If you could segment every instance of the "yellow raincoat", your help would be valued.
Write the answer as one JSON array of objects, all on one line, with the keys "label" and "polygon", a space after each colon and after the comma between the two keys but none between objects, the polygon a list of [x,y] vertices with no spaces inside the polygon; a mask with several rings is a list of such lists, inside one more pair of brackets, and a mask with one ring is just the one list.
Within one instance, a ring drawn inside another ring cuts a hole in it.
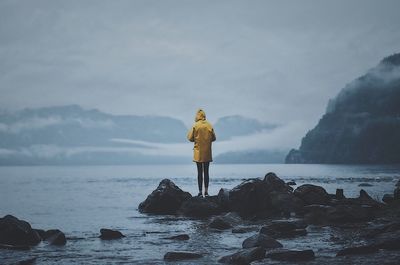
[{"label": "yellow raincoat", "polygon": [[189,131],[187,135],[188,140],[195,143],[193,148],[194,152],[193,161],[196,162],[212,162],[212,152],[211,148],[212,142],[216,140],[216,137],[212,125],[206,120],[206,116],[204,111],[200,109],[196,112],[195,122],[193,126]]}]

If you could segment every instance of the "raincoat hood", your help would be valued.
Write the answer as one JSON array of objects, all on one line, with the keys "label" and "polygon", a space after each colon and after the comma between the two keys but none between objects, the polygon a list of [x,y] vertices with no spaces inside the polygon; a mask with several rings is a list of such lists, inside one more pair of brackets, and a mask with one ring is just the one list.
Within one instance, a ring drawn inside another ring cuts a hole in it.
[{"label": "raincoat hood", "polygon": [[206,116],[205,112],[201,109],[199,109],[196,114],[195,118],[195,122],[199,121],[200,120],[206,120]]}]

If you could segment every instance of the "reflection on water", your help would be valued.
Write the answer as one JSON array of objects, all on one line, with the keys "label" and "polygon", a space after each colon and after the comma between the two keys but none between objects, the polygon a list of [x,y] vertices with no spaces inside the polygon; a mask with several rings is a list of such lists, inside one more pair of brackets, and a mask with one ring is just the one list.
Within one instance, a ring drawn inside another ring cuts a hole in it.
[{"label": "reflection on water", "polygon": [[[101,263],[164,264],[162,258],[165,253],[172,250],[193,251],[203,253],[204,257],[198,263],[203,264],[214,264],[218,257],[231,253],[240,248],[243,240],[254,233],[254,230],[239,235],[230,231],[216,232],[207,228],[207,220],[196,220],[172,216],[150,216],[138,214],[137,207],[163,178],[171,178],[179,187],[196,195],[196,170],[194,165],[154,165],[138,166],[129,166],[45,167],[0,167],[0,215],[12,214],[31,223],[33,227],[47,229],[58,228],[65,232],[69,240],[65,247],[53,247],[43,243],[29,251],[17,253],[0,249],[0,257],[7,263],[37,255],[39,264],[67,264],[74,263],[97,264]],[[285,180],[294,180],[297,184],[312,183],[325,187],[329,193],[334,193],[337,188],[343,188],[346,196],[357,196],[362,187],[375,198],[380,198],[385,194],[393,191],[395,182],[400,178],[400,165],[370,166],[311,165],[223,165],[213,164],[211,168],[210,193],[215,195],[221,187],[232,188],[246,178],[263,177],[267,172],[272,171]],[[320,255],[330,255],[341,246],[333,244],[329,237],[338,232],[326,227],[309,227],[308,235],[291,240],[280,240],[286,248],[312,248]],[[107,242],[99,240],[99,230],[104,227],[118,229],[128,237],[119,240]],[[184,233],[190,236],[189,241],[174,241],[163,238]],[[373,186],[359,187],[359,183],[367,183]]]}]

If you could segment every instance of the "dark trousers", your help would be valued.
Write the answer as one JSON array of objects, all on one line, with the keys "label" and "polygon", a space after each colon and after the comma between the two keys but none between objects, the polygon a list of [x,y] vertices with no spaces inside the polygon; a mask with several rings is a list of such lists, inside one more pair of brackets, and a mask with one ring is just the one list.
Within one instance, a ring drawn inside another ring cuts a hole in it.
[{"label": "dark trousers", "polygon": [[208,190],[209,180],[209,162],[196,162],[198,175],[198,187],[200,192],[202,191],[203,181],[203,174],[204,176],[204,181],[205,189]]}]

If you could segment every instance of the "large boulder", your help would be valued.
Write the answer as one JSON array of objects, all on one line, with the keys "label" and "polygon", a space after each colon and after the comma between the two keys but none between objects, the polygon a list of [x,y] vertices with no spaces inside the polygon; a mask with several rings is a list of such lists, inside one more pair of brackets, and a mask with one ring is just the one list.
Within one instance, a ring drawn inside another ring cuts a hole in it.
[{"label": "large boulder", "polygon": [[202,218],[220,214],[222,210],[216,201],[216,197],[214,196],[210,196],[212,197],[201,198],[203,197],[192,197],[187,200],[183,202],[178,212],[183,215],[187,216],[192,217]]},{"label": "large boulder", "polygon": [[192,197],[189,192],[184,192],[169,179],[163,179],[159,184],[156,190],[153,191],[146,199],[146,200],[139,204],[139,211],[143,213],[164,214],[176,214],[177,210],[181,207],[182,203]]},{"label": "large boulder", "polygon": [[266,249],[279,248],[283,247],[283,245],[273,238],[265,234],[259,233],[258,233],[244,240],[241,247],[245,248],[262,247]]},{"label": "large boulder", "polygon": [[310,184],[304,184],[295,189],[294,194],[296,196],[303,200],[303,201],[306,205],[310,205],[315,204],[325,205],[329,204],[330,198],[329,194],[326,191],[323,187],[318,186]]},{"label": "large boulder", "polygon": [[306,212],[305,218],[308,223],[315,224],[330,224],[334,225],[337,224],[352,223],[369,221],[375,217],[376,213],[375,209],[371,206],[365,205],[350,204],[346,205],[344,204],[342,205],[333,206],[315,205],[310,205],[305,207]]},{"label": "large boulder", "polygon": [[237,252],[233,254],[225,256],[219,259],[218,262],[227,264],[246,265],[250,264],[253,261],[258,260],[262,260],[265,256],[266,251],[265,248],[260,247],[256,247],[254,248],[244,249]]},{"label": "large boulder", "polygon": [[393,196],[394,200],[400,200],[400,186],[398,186],[394,191],[394,195]]},{"label": "large boulder", "polygon": [[266,174],[264,178],[264,181],[268,186],[271,191],[281,191],[279,192],[293,191],[293,188],[287,184],[274,173],[272,172],[270,172]]},{"label": "large boulder", "polygon": [[302,212],[302,209],[304,205],[303,201],[297,197],[291,192],[287,191],[273,191],[269,193],[269,208],[270,206],[269,212],[273,214],[279,214],[285,216],[290,216],[291,213],[297,213]]},{"label": "large boulder", "polygon": [[36,245],[41,241],[41,237],[39,235],[31,226],[28,222],[19,219],[11,215],[7,215],[0,219],[0,244],[16,246],[32,246]]},{"label": "large boulder", "polygon": [[270,191],[266,182],[262,180],[257,178],[248,179],[232,189],[229,193],[229,197],[231,209],[239,213],[243,217],[248,217],[260,212],[267,208],[269,199],[268,195]]}]

